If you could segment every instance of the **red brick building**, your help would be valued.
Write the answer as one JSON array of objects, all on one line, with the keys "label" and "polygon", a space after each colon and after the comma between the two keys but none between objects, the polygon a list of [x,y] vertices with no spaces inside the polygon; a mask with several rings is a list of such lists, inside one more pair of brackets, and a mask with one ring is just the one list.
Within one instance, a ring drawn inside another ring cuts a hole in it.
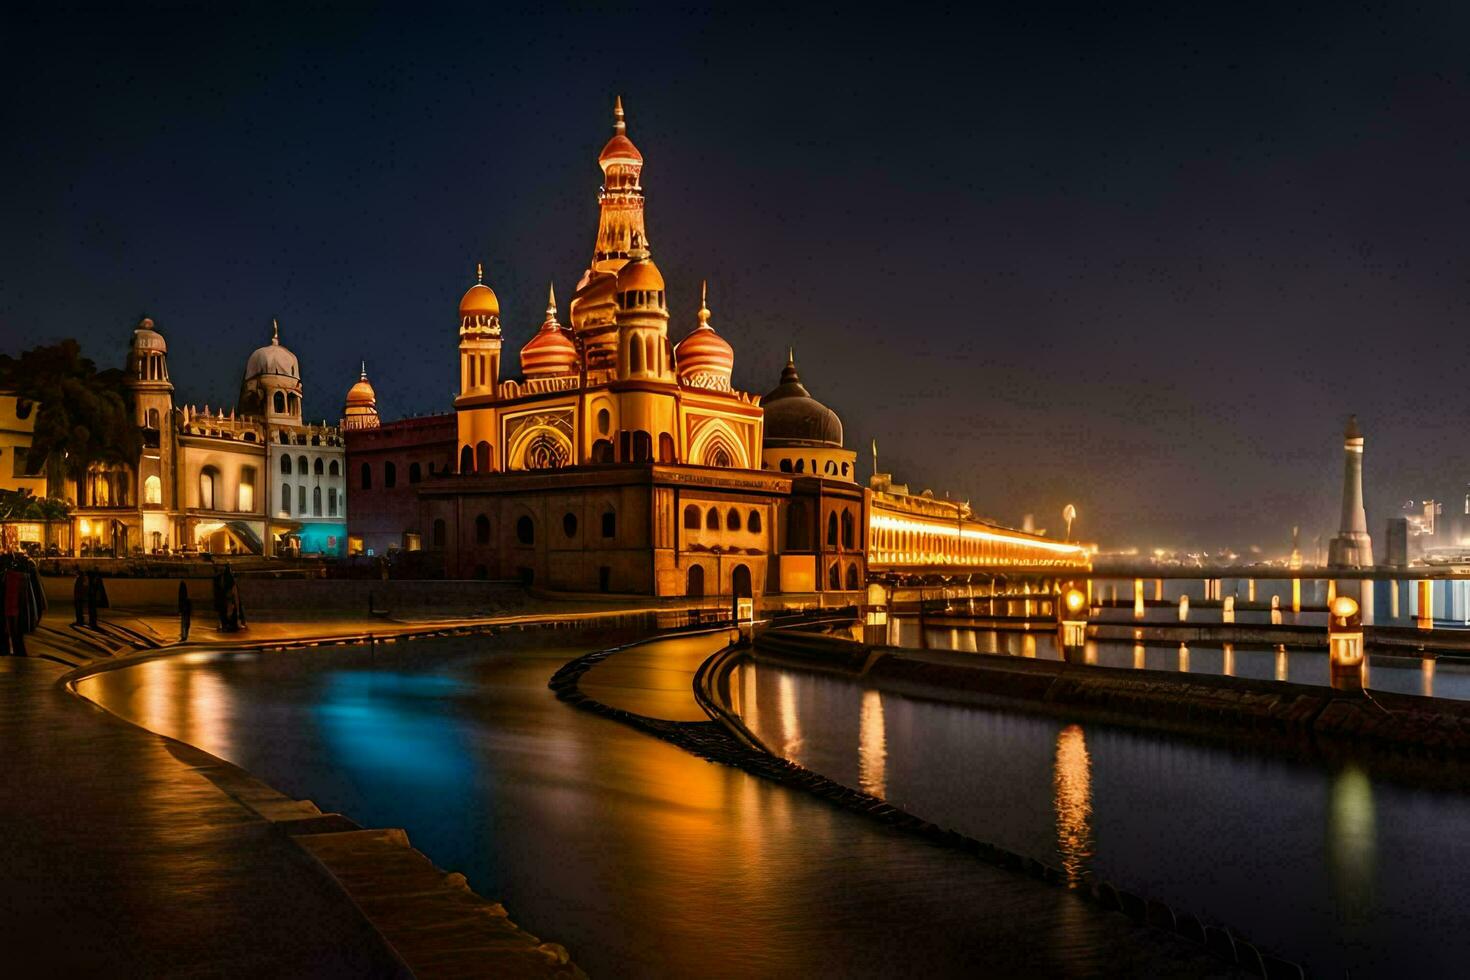
[{"label": "red brick building", "polygon": [[351,504],[347,515],[348,553],[382,555],[393,549],[412,551],[437,549],[430,529],[421,527],[418,491],[421,483],[453,473],[454,456],[457,446],[457,419],[453,413],[439,415],[412,417],[385,424],[345,427],[348,489]]}]

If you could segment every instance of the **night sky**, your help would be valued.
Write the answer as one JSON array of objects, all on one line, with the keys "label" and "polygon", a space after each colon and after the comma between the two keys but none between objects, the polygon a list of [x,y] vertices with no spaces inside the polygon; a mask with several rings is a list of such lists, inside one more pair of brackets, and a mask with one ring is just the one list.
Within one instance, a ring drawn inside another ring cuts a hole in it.
[{"label": "night sky", "polygon": [[597,153],[610,134],[612,96],[622,94],[644,167],[650,244],[667,281],[675,340],[694,327],[700,277],[709,277],[713,324],[736,348],[736,387],[763,393],[775,385],[789,343],[808,387],[840,413],[867,476],[869,438],[878,437],[882,469],[1013,524],[1029,511],[1055,530],[1065,502],[1079,507],[1078,533],[1106,544],[1285,549],[1294,522],[1307,540],[1336,526],[1344,418],[1356,411],[1367,434],[1367,501],[1374,538],[1405,497],[1448,496],[1456,512],[1466,483],[1470,329],[1470,7],[1162,5],[1119,11],[1020,4],[1010,13],[840,6],[810,11],[742,5],[732,14],[618,5],[514,12],[486,3],[455,10],[428,4],[255,9],[3,7],[4,149],[0,156],[0,347],[11,351],[73,335],[99,363],[120,365],[135,317],[147,310],[166,336],[179,400],[233,404],[248,352],[269,339],[271,315],[303,362],[307,416],[334,419],[364,357],[385,418],[448,410],[456,378],[456,304],[480,259],[501,300],[509,367],[542,318],[548,279],[565,303],[590,256],[596,224]]}]

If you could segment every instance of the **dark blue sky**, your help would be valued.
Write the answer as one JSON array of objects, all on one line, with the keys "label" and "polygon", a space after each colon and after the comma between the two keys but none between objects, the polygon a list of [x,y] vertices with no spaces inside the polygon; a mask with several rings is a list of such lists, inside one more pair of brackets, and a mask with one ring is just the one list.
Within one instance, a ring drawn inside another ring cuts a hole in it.
[{"label": "dark blue sky", "polygon": [[878,437],[884,468],[1013,523],[1027,510],[1052,527],[1064,502],[1078,504],[1080,532],[1106,542],[1283,547],[1294,522],[1310,537],[1335,525],[1343,417],[1356,410],[1368,435],[1368,506],[1375,536],[1402,497],[1464,492],[1470,299],[1470,64],[1466,7],[1172,5],[1128,7],[1017,5],[1017,9],[742,6],[730,13],[618,5],[567,8],[415,5],[266,8],[7,6],[0,15],[6,146],[0,157],[0,343],[8,350],[74,335],[99,362],[119,363],[136,313],[147,309],[166,334],[181,399],[233,402],[248,351],[268,338],[272,314],[303,363],[308,415],[333,418],[364,357],[386,416],[447,410],[455,378],[456,302],[483,258],[513,352],[539,325],[548,278],[566,298],[589,258],[596,218],[597,152],[609,134],[612,95],[624,95],[632,136],[644,153],[650,239],[668,283],[675,339],[694,326],[700,277],[709,277],[714,324],[736,348],[736,385],[763,392],[775,384],[788,343],[810,388],[842,414],[852,448]]}]

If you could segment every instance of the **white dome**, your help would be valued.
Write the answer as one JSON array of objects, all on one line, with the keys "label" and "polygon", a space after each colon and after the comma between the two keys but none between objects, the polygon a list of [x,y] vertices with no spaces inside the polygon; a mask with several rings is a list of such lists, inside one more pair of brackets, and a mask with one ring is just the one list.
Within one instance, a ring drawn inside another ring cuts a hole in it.
[{"label": "white dome", "polygon": [[265,375],[276,375],[296,379],[300,378],[299,362],[295,354],[279,343],[278,328],[273,324],[273,335],[270,344],[257,349],[249,357],[245,371],[245,381]]},{"label": "white dome", "polygon": [[166,343],[162,335],[156,331],[154,322],[151,318],[143,317],[135,328],[130,346],[134,352],[156,351],[160,353],[166,353]]}]

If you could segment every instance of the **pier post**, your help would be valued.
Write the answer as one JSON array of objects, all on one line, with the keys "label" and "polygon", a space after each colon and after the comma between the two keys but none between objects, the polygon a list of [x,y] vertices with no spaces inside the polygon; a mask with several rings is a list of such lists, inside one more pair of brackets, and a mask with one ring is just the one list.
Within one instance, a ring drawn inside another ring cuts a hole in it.
[{"label": "pier post", "polygon": [[1142,579],[1134,579],[1134,591],[1133,614],[1135,619],[1143,619],[1145,615],[1144,592],[1144,583]]},{"label": "pier post", "polygon": [[1300,613],[1301,609],[1301,580],[1295,577],[1292,581],[1292,609],[1293,613]]},{"label": "pier post", "polygon": [[1390,583],[1391,588],[1390,599],[1390,618],[1391,622],[1396,622],[1401,616],[1400,608],[1399,581],[1393,579]]},{"label": "pier post", "polygon": [[1427,630],[1433,629],[1434,622],[1433,601],[1433,582],[1429,580],[1418,580],[1417,585],[1418,601],[1416,626],[1420,629]]},{"label": "pier post", "polygon": [[1156,578],[1154,584],[1154,601],[1159,602],[1163,600],[1163,578]]},{"label": "pier post", "polygon": [[1256,580],[1252,578],[1247,580],[1248,602],[1255,603],[1257,598],[1256,591]]},{"label": "pier post", "polygon": [[1280,596],[1273,594],[1271,598],[1271,625],[1282,625],[1282,614],[1280,606]]},{"label": "pier post", "polygon": [[1230,595],[1223,598],[1222,622],[1228,624],[1233,624],[1235,621],[1235,595]]},{"label": "pier post", "polygon": [[1180,596],[1178,611],[1178,618],[1181,623],[1188,621],[1189,611],[1189,598],[1187,593]]}]

